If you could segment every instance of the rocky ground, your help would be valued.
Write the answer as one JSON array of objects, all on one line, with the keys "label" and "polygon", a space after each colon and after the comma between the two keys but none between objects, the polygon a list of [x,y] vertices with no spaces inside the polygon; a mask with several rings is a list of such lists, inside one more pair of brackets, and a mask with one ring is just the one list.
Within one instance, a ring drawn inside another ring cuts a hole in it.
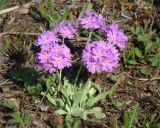
[{"label": "rocky ground", "polygon": [[[4,107],[2,103],[6,99],[13,99],[19,106],[19,111],[22,112],[27,109],[33,116],[35,111],[36,105],[35,101],[39,101],[41,98],[41,93],[34,95],[28,95],[23,83],[15,80],[13,78],[15,72],[30,68],[35,65],[35,50],[32,44],[42,29],[46,29],[48,24],[40,15],[38,9],[38,5],[43,2],[46,3],[42,0],[35,0],[33,1],[27,0],[9,0],[4,8],[10,8],[15,6],[19,6],[18,9],[0,15],[0,48],[2,48],[2,43],[6,40],[10,43],[9,50],[5,53],[0,53],[0,127],[14,128],[18,127],[17,125],[11,126],[7,126],[7,120],[10,118],[8,114],[14,110]],[[153,67],[151,73],[148,75],[142,75],[137,70],[145,65],[130,65],[126,68],[124,68],[123,59],[117,71],[114,75],[117,77],[118,85],[113,95],[100,104],[106,114],[106,118],[99,120],[92,118],[82,123],[84,128],[117,128],[114,124],[123,125],[123,117],[124,111],[130,111],[135,104],[139,103],[140,108],[138,122],[135,126],[137,128],[141,128],[147,119],[152,125],[152,127],[143,127],[146,128],[156,128],[156,126],[160,121],[160,74],[158,74],[156,78],[154,77],[158,69]],[[109,23],[114,22],[119,24],[123,30],[127,31],[132,26],[137,26],[141,24],[144,26],[145,22],[150,23],[150,29],[145,28],[147,32],[155,32],[160,38],[160,4],[159,0],[155,0],[152,7],[147,0],[98,0],[100,1],[93,0],[92,2],[96,11],[101,12],[106,18]],[[59,126],[63,121],[62,117],[53,115],[55,108],[48,103],[46,99],[37,111],[36,117],[32,121],[31,127],[52,128]],[[70,9],[70,17],[74,16],[76,17],[87,0],[73,1],[61,0],[63,1],[55,0],[56,9],[60,12],[66,8]],[[104,89],[109,89],[114,84],[107,77],[107,74],[103,74],[94,78],[95,82],[100,83]],[[150,120],[154,114],[156,115],[153,121]],[[21,42],[16,45],[14,44],[17,42]],[[41,92],[45,91],[45,89]]]}]

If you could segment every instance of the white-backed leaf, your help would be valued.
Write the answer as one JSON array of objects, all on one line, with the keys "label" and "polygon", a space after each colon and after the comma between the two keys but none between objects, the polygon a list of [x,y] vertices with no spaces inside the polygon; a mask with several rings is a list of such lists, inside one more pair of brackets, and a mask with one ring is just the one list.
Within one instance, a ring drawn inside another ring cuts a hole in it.
[{"label": "white-backed leaf", "polygon": [[93,97],[89,98],[89,99],[86,104],[86,106],[90,106],[90,107],[97,103],[99,101],[105,98],[109,93],[109,91],[105,91],[101,93],[95,97]]},{"label": "white-backed leaf", "polygon": [[64,105],[64,104],[63,100],[59,98],[57,99],[52,98],[49,93],[46,95],[46,96],[49,101],[54,105],[59,107],[63,107]]},{"label": "white-backed leaf", "polygon": [[61,109],[58,110],[54,112],[57,114],[62,115],[66,115],[67,113],[67,112]]},{"label": "white-backed leaf", "polygon": [[87,114],[93,114],[97,117],[95,118],[104,118],[105,116],[105,114],[103,113],[101,108],[99,107],[95,107],[86,111]]}]

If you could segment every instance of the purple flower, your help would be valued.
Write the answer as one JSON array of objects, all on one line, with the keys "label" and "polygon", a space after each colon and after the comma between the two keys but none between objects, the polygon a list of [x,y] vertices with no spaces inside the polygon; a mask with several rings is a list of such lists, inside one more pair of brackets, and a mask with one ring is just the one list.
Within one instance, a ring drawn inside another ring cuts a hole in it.
[{"label": "purple flower", "polygon": [[128,40],[128,38],[121,30],[109,29],[106,35],[107,37],[108,42],[113,44],[114,45],[115,45],[121,49],[121,50],[125,48],[126,47],[126,43]]},{"label": "purple flower", "polygon": [[108,35],[106,35],[110,29],[111,30],[118,31],[119,29],[117,24],[112,24],[108,26],[105,25],[103,26],[99,29],[100,34],[101,34],[106,37]]},{"label": "purple flower", "polygon": [[105,18],[102,18],[104,17],[100,14],[95,13],[97,12],[86,12],[84,16],[84,17],[78,19],[76,22],[82,26],[83,28],[87,29],[91,28],[89,29],[98,29],[105,25]]},{"label": "purple flower", "polygon": [[68,23],[64,21],[63,21],[59,23],[54,23],[54,27],[53,31],[58,34],[60,34],[63,38],[67,38],[70,39],[74,38],[77,33],[78,35],[78,29],[76,29],[74,25],[70,23]]},{"label": "purple flower", "polygon": [[50,71],[48,72],[52,73],[58,70],[59,69],[64,69],[66,67],[70,67],[71,65],[71,56],[70,49],[65,45],[59,45],[58,43],[54,43],[53,45],[52,43],[50,50],[48,51],[41,49],[41,50],[40,54],[39,52],[37,57],[39,61],[39,67],[41,67],[46,70],[44,71]]},{"label": "purple flower", "polygon": [[108,42],[113,44],[114,45],[115,45],[121,49],[121,50],[125,48],[126,47],[126,43],[128,40],[128,38],[121,29],[119,29],[117,24],[113,24],[109,25],[107,28],[107,26],[103,26],[103,27],[99,29],[99,31],[102,35],[106,37]]},{"label": "purple flower", "polygon": [[45,31],[47,32],[43,32],[38,38],[36,44],[40,46],[43,50],[49,50],[51,46],[55,43],[58,43],[60,40],[53,31]]},{"label": "purple flower", "polygon": [[87,45],[86,46],[84,50],[83,51],[82,55],[82,59],[84,63],[89,71],[90,72],[92,73],[104,71],[109,72],[113,72],[114,70],[117,66],[119,59],[119,54],[117,49],[110,43],[109,43],[102,41],[93,41],[93,42]]}]

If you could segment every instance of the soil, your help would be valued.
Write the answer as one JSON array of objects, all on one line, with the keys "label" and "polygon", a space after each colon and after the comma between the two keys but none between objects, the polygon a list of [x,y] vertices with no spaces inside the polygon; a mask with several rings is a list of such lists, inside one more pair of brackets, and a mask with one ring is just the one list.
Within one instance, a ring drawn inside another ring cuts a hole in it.
[{"label": "soil", "polygon": [[[9,52],[6,54],[0,52],[0,127],[12,128],[12,127],[7,126],[7,121],[9,118],[9,114],[13,110],[3,107],[2,102],[6,99],[10,99],[14,98],[20,105],[20,111],[22,112],[28,110],[32,116],[35,111],[36,106],[35,101],[41,99],[41,95],[33,97],[29,95],[25,92],[23,83],[21,82],[15,81],[12,77],[15,72],[30,68],[35,65],[35,54],[36,50],[33,46],[34,41],[37,37],[36,33],[40,33],[42,28],[44,31],[47,27],[47,23],[40,15],[38,11],[38,4],[45,2],[42,0],[36,0],[29,5],[25,9],[24,5],[31,1],[27,0],[9,0],[5,8],[16,6],[21,6],[21,8],[15,11],[0,15],[0,32],[3,33],[7,32],[7,34],[0,36],[0,48],[2,48],[2,44],[4,40],[8,40],[11,44],[16,42],[18,37],[21,43],[16,46],[12,45],[9,48]],[[130,111],[135,104],[139,102],[140,108],[138,123],[135,128],[140,128],[142,125],[145,119],[150,120],[151,116],[156,112],[156,119],[152,123],[154,126],[160,122],[160,108],[156,107],[160,104],[160,79],[152,79],[158,70],[153,67],[151,75],[145,76],[139,73],[137,66],[129,66],[125,69],[122,60],[120,66],[114,74],[119,82],[118,86],[116,90],[112,96],[108,97],[105,102],[102,101],[100,105],[103,109],[106,115],[106,118],[99,120],[94,118],[94,117],[89,120],[81,122],[84,128],[115,128],[116,120],[117,118],[119,126],[123,124],[123,117],[124,111]],[[103,7],[103,14],[106,18],[108,23],[114,22],[119,24],[122,29],[126,31],[132,26],[144,25],[144,20],[150,22],[154,18],[153,24],[151,27],[152,33],[154,30],[159,37],[160,35],[160,4],[159,0],[155,0],[152,8],[148,3],[148,1],[142,0],[127,0],[123,6],[118,0],[101,0],[99,1],[93,0],[94,9],[99,12]],[[36,112],[38,113],[32,122],[31,127],[36,128],[36,127],[47,128],[53,128],[59,125],[63,122],[63,118],[60,116],[56,116],[52,113],[57,109],[51,105],[45,99],[40,109]],[[71,9],[70,13],[76,16],[86,1],[85,0],[75,1],[75,3],[71,1],[62,1],[56,0],[55,4],[56,9],[60,12],[67,8]],[[94,77],[94,81],[98,83],[105,89],[109,89],[113,86],[114,82],[110,82],[107,74],[103,74]],[[28,48],[24,49],[23,46],[27,44]],[[33,33],[33,35],[25,34],[23,33]],[[138,16],[135,19],[135,13]],[[18,127],[16,124],[13,128],[14,128]],[[152,16],[155,14],[155,17]],[[72,13],[74,10],[74,14]],[[44,89],[45,92],[45,86]]]}]

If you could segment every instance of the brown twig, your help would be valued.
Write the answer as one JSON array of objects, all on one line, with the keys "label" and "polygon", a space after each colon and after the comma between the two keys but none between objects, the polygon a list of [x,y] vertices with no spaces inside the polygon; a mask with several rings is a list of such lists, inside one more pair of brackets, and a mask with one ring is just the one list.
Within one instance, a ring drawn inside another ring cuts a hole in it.
[{"label": "brown twig", "polygon": [[149,30],[151,31],[155,20],[156,14],[156,10],[153,16],[152,21],[153,22],[151,22]]},{"label": "brown twig", "polygon": [[23,35],[36,36],[40,35],[40,33],[36,33],[24,32],[4,32],[0,34],[0,38],[1,37],[5,35]]},{"label": "brown twig", "polygon": [[13,11],[21,7],[19,6],[14,6],[16,7],[11,7],[0,11],[0,15]]},{"label": "brown twig", "polygon": [[143,78],[134,78],[131,76],[129,77],[132,79],[133,79],[141,81],[149,81],[160,80],[160,77],[150,78],[151,79]]},{"label": "brown twig", "polygon": [[16,6],[5,9],[4,9],[0,11],[0,15],[4,15],[3,14],[11,12],[18,9],[22,7],[27,8],[29,8],[31,4],[35,3],[35,0],[32,0],[32,1],[21,6]]}]

